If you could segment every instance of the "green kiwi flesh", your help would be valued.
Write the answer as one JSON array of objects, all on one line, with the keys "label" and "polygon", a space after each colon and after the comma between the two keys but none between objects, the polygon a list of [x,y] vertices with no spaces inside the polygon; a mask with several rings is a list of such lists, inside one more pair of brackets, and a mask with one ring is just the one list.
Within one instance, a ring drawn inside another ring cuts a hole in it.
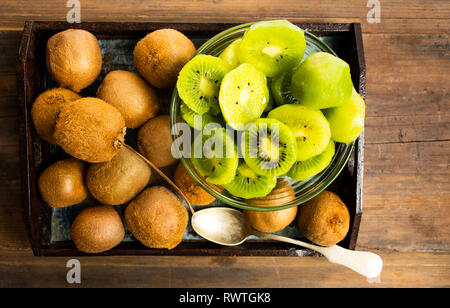
[{"label": "green kiwi flesh", "polygon": [[189,108],[199,114],[203,114],[207,112],[211,109],[217,112],[219,111],[218,100],[219,90],[221,82],[226,73],[230,70],[230,66],[226,62],[219,58],[208,55],[200,54],[191,59],[183,68],[180,72],[177,82],[177,90],[180,98]]},{"label": "green kiwi flesh", "polygon": [[253,65],[268,77],[274,77],[282,72],[297,66],[303,57],[306,45],[304,31],[286,20],[275,20],[254,23],[244,35],[239,50],[239,58],[241,63],[249,63]]},{"label": "green kiwi flesh", "polygon": [[294,135],[288,127],[280,121],[274,119],[260,118],[245,131],[241,139],[241,151],[245,161],[250,168],[260,175],[275,177],[286,174],[296,160],[296,141]]},{"label": "green kiwi flesh", "polygon": [[187,124],[193,128],[198,130],[202,130],[207,124],[212,123],[220,123],[223,121],[219,116],[215,116],[211,114],[208,112],[201,115],[190,109],[186,104],[182,103],[180,105],[180,111],[181,117],[185,120]]},{"label": "green kiwi flesh", "polygon": [[211,131],[211,133],[206,132],[207,125],[202,134],[199,134],[195,137],[193,145],[191,149],[192,153],[191,161],[199,174],[204,177],[206,177],[206,181],[212,184],[221,185],[231,182],[235,176],[239,161],[235,144],[233,138],[226,133],[225,129],[221,128],[217,128]]},{"label": "green kiwi flesh", "polygon": [[238,53],[240,45],[242,39],[237,39],[229,45],[227,47],[220,55],[219,57],[230,65],[230,67],[234,69],[240,65],[239,59],[239,55]]},{"label": "green kiwi flesh", "polygon": [[346,100],[351,96],[353,86],[351,78],[349,65],[343,60],[333,55],[323,52],[317,52],[307,57],[295,71],[292,76],[291,85],[291,90],[294,97],[303,105],[311,109],[321,109],[335,107],[343,105]]},{"label": "green kiwi flesh", "polygon": [[292,72],[282,72],[279,76],[275,77],[271,85],[271,92],[276,103],[279,106],[286,104],[297,104],[299,103],[292,94],[291,89],[291,82]]},{"label": "green kiwi flesh", "polygon": [[219,100],[220,106],[224,119],[233,129],[240,130],[244,129],[247,124],[252,122],[261,117],[269,101],[269,91],[267,85],[267,80],[264,74],[249,64],[241,64],[239,67],[227,73],[223,79],[220,89]]},{"label": "green kiwi flesh", "polygon": [[311,158],[305,161],[297,161],[292,167],[289,171],[287,175],[293,179],[297,181],[303,181],[308,179],[318,174],[324,170],[330,163],[335,153],[335,143],[331,140],[325,151],[324,151],[318,155]]},{"label": "green kiwi flesh", "polygon": [[325,116],[329,122],[331,131],[331,138],[338,142],[345,143],[349,143],[357,139],[364,129],[365,109],[365,104],[363,98],[353,89],[352,95],[349,100],[345,102],[342,106],[323,110]]},{"label": "green kiwi flesh", "polygon": [[284,123],[290,128],[296,139],[297,148],[296,155],[298,161],[304,161],[317,155],[324,151],[328,145],[331,136],[329,124],[325,117],[320,110],[312,110],[302,105],[294,104],[287,104],[276,108],[269,112],[268,117],[276,119]]},{"label": "green kiwi flesh", "polygon": [[241,163],[237,169],[236,175],[234,179],[223,187],[234,196],[239,197],[246,199],[250,199],[254,198],[263,197],[269,194],[276,185],[277,182],[276,177],[265,176],[257,174],[249,167],[245,163]]}]

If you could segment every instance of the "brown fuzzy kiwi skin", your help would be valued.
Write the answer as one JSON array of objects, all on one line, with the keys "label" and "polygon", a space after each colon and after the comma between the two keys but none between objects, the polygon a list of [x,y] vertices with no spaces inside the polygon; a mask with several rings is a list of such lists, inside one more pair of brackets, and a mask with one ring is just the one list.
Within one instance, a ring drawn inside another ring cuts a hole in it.
[{"label": "brown fuzzy kiwi skin", "polygon": [[61,109],[55,127],[54,137],[58,145],[62,147],[65,152],[72,156],[85,161],[93,163],[103,162],[111,160],[117,153],[123,145],[126,131],[125,122],[121,114],[116,108],[100,99],[88,97],[71,102]]},{"label": "brown fuzzy kiwi skin", "polygon": [[137,139],[139,151],[148,159],[154,163],[158,167],[165,167],[173,164],[177,162],[177,159],[173,157],[171,152],[172,140],[171,134],[170,119],[168,115],[161,115],[148,121],[139,129]]},{"label": "brown fuzzy kiwi skin", "polygon": [[50,38],[47,43],[46,57],[47,69],[56,81],[63,87],[69,88],[76,92],[78,92],[93,83],[99,75],[102,67],[102,57],[99,44],[95,36],[86,30],[78,29],[70,29],[59,32]]},{"label": "brown fuzzy kiwi skin", "polygon": [[125,230],[121,219],[114,207],[107,205],[99,205],[87,208],[80,212],[74,221],[71,227],[70,232],[72,240],[77,248],[82,251],[88,253],[100,253],[111,249],[119,244],[123,239],[125,235]]},{"label": "brown fuzzy kiwi skin", "polygon": [[176,195],[163,186],[153,186],[145,190],[133,201],[128,205],[125,211],[125,221],[128,228],[136,239],[149,248],[163,248],[172,249],[178,245],[182,240],[188,221],[188,213],[182,202],[178,199]]},{"label": "brown fuzzy kiwi skin", "polygon": [[[296,215],[299,207],[296,206],[285,209],[276,211],[266,211],[268,212],[259,211],[243,210],[251,226],[255,229],[261,232],[274,232],[282,230],[295,220]],[[277,185],[270,194],[265,197],[252,199],[248,200],[248,204],[263,207],[274,207],[295,200],[295,194],[293,188],[286,180],[278,179]]]},{"label": "brown fuzzy kiwi skin", "polygon": [[317,196],[304,204],[300,206],[297,220],[298,226],[303,235],[313,243],[323,246],[331,246],[336,244],[344,239],[349,229],[350,217],[349,212],[345,204],[335,193],[328,191],[324,191]]},{"label": "brown fuzzy kiwi skin", "polygon": [[180,162],[177,167],[174,178],[175,183],[181,190],[187,198],[190,203],[197,205],[207,205],[215,201],[215,197],[214,197],[204,190],[189,174],[186,170],[183,164]]},{"label": "brown fuzzy kiwi skin", "polygon": [[179,31],[172,29],[159,29],[149,34],[139,41],[135,47],[134,52],[134,60],[135,66],[139,72],[149,83],[158,88],[166,88],[174,86],[176,82],[179,73],[182,68],[189,60],[196,51],[195,47],[191,40]]},{"label": "brown fuzzy kiwi skin", "polygon": [[122,114],[128,128],[136,128],[140,126],[150,119],[156,116],[159,110],[158,98],[153,88],[144,81],[144,80],[134,73],[120,70],[110,72],[106,75],[97,91],[97,97],[116,107]]},{"label": "brown fuzzy kiwi skin", "polygon": [[32,105],[31,115],[34,126],[39,136],[43,139],[55,145],[56,141],[53,136],[55,126],[57,117],[62,107],[71,102],[81,98],[78,94],[68,89],[62,88],[55,88],[46,91],[39,95]]},{"label": "brown fuzzy kiwi skin", "polygon": [[130,201],[147,186],[151,175],[151,168],[136,154],[128,148],[123,147],[112,159],[111,161],[100,163],[90,165],[87,172],[86,181],[89,190],[95,199],[104,204],[113,205],[118,205],[126,203]]},{"label": "brown fuzzy kiwi skin", "polygon": [[65,207],[80,203],[88,197],[88,191],[84,179],[86,167],[86,164],[79,160],[74,158],[67,159],[58,161],[49,166],[40,176],[38,183],[39,190],[44,201],[51,207]]}]

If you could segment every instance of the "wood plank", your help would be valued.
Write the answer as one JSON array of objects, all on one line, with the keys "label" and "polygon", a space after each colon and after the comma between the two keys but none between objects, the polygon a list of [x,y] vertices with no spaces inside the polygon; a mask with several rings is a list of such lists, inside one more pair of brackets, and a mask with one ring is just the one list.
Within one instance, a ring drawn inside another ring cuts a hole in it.
[{"label": "wood plank", "polygon": [[[360,22],[365,32],[404,33],[444,33],[450,29],[450,4],[445,0],[429,2],[414,0],[406,2],[399,0],[381,2],[381,23],[368,23],[366,17],[371,8],[367,8],[367,1],[349,1],[341,2],[337,6],[333,0],[320,1],[307,0],[300,2],[293,0],[288,0],[281,2],[274,2],[270,0],[249,1],[229,0],[210,1],[206,0],[193,2],[188,0],[159,2],[147,1],[127,1],[114,0],[109,2],[95,1],[81,2],[81,21],[145,21],[164,22],[176,20],[180,22],[190,22],[194,20],[202,22],[245,22],[264,19],[270,19],[287,18],[293,21],[314,22]],[[69,9],[65,7],[65,2],[57,1],[21,1],[5,0],[0,15],[0,29],[22,29],[24,20],[64,20]]]},{"label": "wood plank", "polygon": [[[379,283],[370,283],[364,278],[344,267],[329,263],[324,257],[227,257],[197,257],[194,263],[191,257],[90,257],[79,258],[81,265],[81,287],[195,287],[199,288],[212,287],[230,287],[230,281],[233,281],[233,287],[388,287],[450,287],[450,255],[446,253],[404,253],[396,252],[388,253],[376,251],[383,257],[384,266]],[[66,263],[70,258],[39,258],[23,256],[2,256],[0,260],[0,287],[54,287],[71,286],[66,283]]]},{"label": "wood plank", "polygon": [[450,141],[437,142],[400,143],[386,144],[366,144],[365,153],[364,197],[362,221],[358,239],[358,247],[370,248],[381,247],[388,249],[403,251],[424,250],[446,250],[450,249],[450,189],[449,175],[450,175],[448,151],[450,147]]}]

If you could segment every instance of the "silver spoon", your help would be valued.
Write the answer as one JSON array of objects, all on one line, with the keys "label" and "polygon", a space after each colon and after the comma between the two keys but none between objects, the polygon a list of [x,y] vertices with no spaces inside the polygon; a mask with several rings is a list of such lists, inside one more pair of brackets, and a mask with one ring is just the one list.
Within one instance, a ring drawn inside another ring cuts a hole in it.
[{"label": "silver spoon", "polygon": [[195,212],[192,217],[191,222],[193,229],[201,236],[206,239],[215,243],[227,246],[236,246],[242,243],[251,235],[264,239],[270,239],[289,243],[305,247],[318,252],[325,256],[330,262],[343,265],[368,278],[375,278],[379,276],[381,272],[383,263],[381,258],[377,254],[369,252],[349,250],[336,245],[328,247],[323,247],[281,236],[269,233],[260,232],[252,228],[249,224],[244,214],[240,211],[235,209],[223,207],[213,207]]}]

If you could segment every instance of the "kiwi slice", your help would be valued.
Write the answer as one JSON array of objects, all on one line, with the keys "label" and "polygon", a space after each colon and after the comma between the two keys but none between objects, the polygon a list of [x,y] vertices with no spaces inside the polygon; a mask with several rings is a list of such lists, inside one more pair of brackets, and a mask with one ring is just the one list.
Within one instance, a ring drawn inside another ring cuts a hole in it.
[{"label": "kiwi slice", "polygon": [[331,54],[323,52],[317,52],[307,57],[295,71],[292,76],[291,85],[291,91],[295,98],[303,105],[311,109],[322,109],[340,106],[351,96],[353,86],[351,78],[350,69],[349,65],[343,60]]},{"label": "kiwi slice", "polygon": [[201,54],[191,59],[183,68],[180,72],[177,82],[177,88],[179,96],[186,105],[192,110],[199,114],[204,114],[211,108],[216,115],[220,109],[218,105],[218,98],[220,85],[223,78],[230,69],[229,65],[221,59],[213,56]]},{"label": "kiwi slice", "polygon": [[297,147],[296,156],[298,161],[304,161],[323,152],[329,143],[331,135],[329,124],[325,117],[320,110],[312,110],[304,106],[296,104],[287,104],[276,108],[269,112],[268,117],[276,119],[287,125],[293,133],[296,139]]},{"label": "kiwi slice", "polygon": [[235,68],[239,66],[240,65],[238,52],[242,39],[237,39],[225,48],[225,50],[221,53],[219,57],[230,65],[230,67]]},{"label": "kiwi slice", "polygon": [[236,197],[240,197],[245,199],[249,199],[254,198],[263,197],[269,194],[276,185],[277,181],[276,177],[259,175],[244,163],[241,163],[237,169],[236,175],[230,183],[223,185],[226,190]]},{"label": "kiwi slice", "polygon": [[239,50],[239,58],[241,63],[250,63],[263,72],[266,76],[271,77],[275,76],[286,70],[296,67],[301,61],[303,57],[306,45],[304,35],[304,31],[286,20],[276,20],[272,21],[264,21],[253,24],[244,35]]},{"label": "kiwi slice", "polygon": [[299,103],[291,93],[291,82],[292,72],[288,71],[290,72],[285,72],[274,78],[273,82],[271,84],[271,92],[274,98],[277,105],[280,106],[286,104],[297,104]]},{"label": "kiwi slice", "polygon": [[208,124],[200,135],[199,133],[195,138],[192,150],[192,163],[201,176],[206,177],[206,181],[212,184],[222,185],[231,182],[235,176],[239,161],[235,144],[233,138],[227,134],[225,129],[217,127],[209,133],[207,132]]},{"label": "kiwi slice", "polygon": [[298,181],[302,181],[310,178],[318,174],[324,170],[330,163],[335,153],[335,144],[331,139],[326,149],[321,153],[307,160],[303,161],[297,161],[292,167],[289,171],[287,175],[293,179]]},{"label": "kiwi slice", "polygon": [[186,104],[182,103],[180,105],[180,111],[181,117],[185,120],[187,124],[195,129],[200,130],[202,130],[207,124],[212,123],[216,123],[223,124],[220,122],[222,122],[220,118],[211,114],[208,112],[201,115],[190,109]]},{"label": "kiwi slice", "polygon": [[275,104],[274,101],[273,95],[271,89],[271,87],[273,80],[272,78],[267,78],[267,85],[269,92],[269,96],[268,103],[265,109],[264,108],[264,113],[267,113],[273,109]]},{"label": "kiwi slice", "polygon": [[241,149],[244,159],[248,166],[258,174],[272,177],[285,174],[292,166],[296,160],[296,143],[295,138],[289,127],[277,120],[273,119],[261,118],[256,121],[243,133],[241,140]]},{"label": "kiwi slice", "polygon": [[245,125],[258,119],[262,114],[267,106],[269,99],[269,92],[265,75],[250,64],[241,64],[239,67],[227,73],[223,79],[220,89],[219,98],[220,107],[225,120],[233,128],[237,130],[244,129]]}]

